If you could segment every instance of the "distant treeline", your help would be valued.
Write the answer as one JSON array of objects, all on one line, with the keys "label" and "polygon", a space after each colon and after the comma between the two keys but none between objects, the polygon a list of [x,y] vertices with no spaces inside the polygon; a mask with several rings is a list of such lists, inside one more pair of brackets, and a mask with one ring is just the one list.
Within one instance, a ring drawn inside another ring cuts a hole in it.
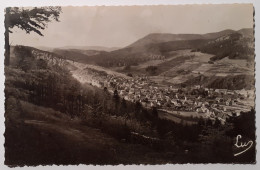
[{"label": "distant treeline", "polygon": [[244,89],[242,88],[249,89],[253,89],[255,84],[255,80],[253,75],[229,75],[225,77],[215,76],[208,76],[200,75],[200,76],[192,78],[188,80],[183,83],[181,83],[181,86],[186,87],[191,86],[195,84],[199,85],[203,85],[204,87],[218,89],[222,89],[239,90]]}]

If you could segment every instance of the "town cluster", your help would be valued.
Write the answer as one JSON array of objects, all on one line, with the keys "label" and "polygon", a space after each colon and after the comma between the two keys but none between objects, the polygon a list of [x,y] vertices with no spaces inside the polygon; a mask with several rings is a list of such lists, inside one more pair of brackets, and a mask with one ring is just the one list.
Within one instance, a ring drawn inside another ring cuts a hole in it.
[{"label": "town cluster", "polygon": [[126,78],[97,72],[91,69],[92,77],[92,85],[94,85],[103,88],[107,88],[112,94],[116,89],[120,97],[132,102],[139,102],[145,107],[157,107],[158,110],[164,111],[173,114],[181,114],[187,112],[193,112],[194,117],[201,117],[208,118],[213,120],[218,119],[224,124],[228,116],[238,116],[242,112],[246,112],[251,110],[254,97],[254,91],[242,89],[243,90],[234,90],[220,89],[206,88],[202,86],[198,85],[194,85],[194,87],[188,88],[175,88],[172,86],[158,84],[152,81],[146,76],[140,76],[130,77]]}]

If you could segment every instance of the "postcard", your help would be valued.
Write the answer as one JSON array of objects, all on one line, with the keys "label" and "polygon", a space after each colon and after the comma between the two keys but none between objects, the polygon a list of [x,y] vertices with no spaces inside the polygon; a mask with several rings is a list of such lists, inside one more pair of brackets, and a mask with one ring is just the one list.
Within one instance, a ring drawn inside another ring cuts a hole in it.
[{"label": "postcard", "polygon": [[11,167],[49,165],[126,165],[205,164],[256,164],[255,57],[254,4],[206,4],[204,5],[159,5],[127,6],[66,6],[10,7],[5,8],[5,56],[4,60],[5,84],[5,145],[5,165]]}]

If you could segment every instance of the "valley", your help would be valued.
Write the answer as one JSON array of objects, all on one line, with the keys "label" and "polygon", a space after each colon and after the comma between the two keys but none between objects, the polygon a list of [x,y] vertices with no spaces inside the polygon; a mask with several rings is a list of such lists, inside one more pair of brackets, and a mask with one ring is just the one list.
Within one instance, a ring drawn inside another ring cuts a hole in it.
[{"label": "valley", "polygon": [[[197,49],[206,46],[212,41],[204,37],[200,40],[186,39],[171,41],[161,41],[156,34],[157,39],[155,44],[151,44],[146,40],[122,49],[117,49],[113,51],[106,51],[74,49],[61,49],[50,51],[46,51],[31,47],[21,46],[12,47],[11,54],[11,66],[5,68],[6,76],[6,124],[7,130],[5,136],[8,143],[6,152],[7,156],[6,164],[33,165],[44,160],[46,164],[54,163],[59,164],[66,164],[69,158],[71,164],[83,163],[92,164],[145,163],[167,163],[184,162],[198,154],[202,156],[206,153],[200,146],[211,146],[199,142],[206,137],[211,137],[210,131],[215,129],[217,134],[227,130],[230,123],[235,123],[232,130],[240,126],[247,126],[247,122],[243,122],[244,118],[252,119],[255,112],[254,63],[250,58],[242,57],[234,58],[227,56],[215,57],[219,55],[212,53],[210,48],[208,52]],[[43,140],[37,143],[29,139],[33,137]],[[24,134],[25,141],[17,140]],[[204,162],[205,158],[193,161],[196,162]],[[232,155],[227,155],[228,160],[232,160]],[[215,161],[215,155],[210,160]],[[220,36],[227,36],[226,32]],[[210,134],[203,134],[204,130]],[[23,76],[24,80],[18,79]],[[18,128],[23,130],[18,132]],[[59,156],[59,160],[54,159]],[[35,155],[31,157],[27,155]]]},{"label": "valley", "polygon": [[4,148],[4,164],[11,168],[45,166],[83,166],[152,165],[189,164],[256,164],[256,117],[255,50],[254,3],[248,4],[158,5],[80,6],[28,6],[6,7],[4,11],[4,77]]},{"label": "valley", "polygon": [[[191,50],[181,50],[177,51],[174,51],[174,55],[166,59],[149,61],[132,67],[126,71],[121,70],[117,67],[114,72],[113,69],[104,68],[97,66],[69,61],[67,62],[75,67],[71,71],[73,76],[82,83],[87,83],[100,88],[107,88],[112,95],[116,89],[117,90],[121,98],[133,102],[140,102],[143,106],[148,108],[157,107],[161,117],[178,122],[182,119],[185,122],[189,124],[196,119],[188,121],[184,117],[200,118],[201,117],[221,120],[223,124],[228,116],[238,115],[242,112],[250,111],[251,107],[253,107],[254,93],[250,88],[246,90],[242,89],[237,90],[231,89],[216,89],[205,86],[207,85],[202,80],[193,85],[189,86],[189,90],[180,86],[183,82],[184,83],[192,78],[198,78],[202,76],[209,77],[225,77],[228,75],[252,75],[253,71],[249,69],[246,69],[246,62],[248,61],[242,60],[234,61],[226,58],[210,64],[209,62],[212,55],[199,52],[191,52]],[[148,67],[151,63],[158,68],[155,76],[148,76],[144,68]],[[248,105],[242,98],[252,101],[252,103]],[[192,93],[196,90],[201,92],[194,94]],[[126,76],[131,72],[132,77]],[[223,101],[219,102],[219,97]],[[246,97],[249,93],[250,98]],[[235,72],[232,70],[240,70]],[[241,104],[236,104],[236,101]],[[168,114],[162,113],[167,112]],[[233,105],[233,107],[228,106]]]},{"label": "valley", "polygon": [[[247,60],[243,57],[239,59],[234,59],[229,56],[222,57],[215,59],[220,53],[220,49],[214,56],[212,47],[218,48],[219,45],[222,50],[226,50],[226,46],[236,46],[243,41],[252,38],[249,28],[237,31],[231,31],[229,30],[216,33],[201,35],[188,35],[151,34],[122,49],[117,49],[110,51],[98,51],[98,48],[84,50],[79,48],[70,49],[62,48],[53,51],[64,58],[66,62],[66,66],[70,71],[73,77],[83,84],[88,84],[102,89],[106,88],[112,95],[116,90],[121,98],[134,103],[139,102],[143,107],[150,108],[156,107],[162,117],[171,120],[180,119],[184,120],[187,115],[193,118],[188,121],[196,122],[199,117],[205,118],[218,119],[225,123],[227,117],[249,111],[254,105],[254,78],[254,65],[249,56]],[[100,64],[101,60],[108,62],[109,65]],[[245,101],[251,100],[250,105]]]}]

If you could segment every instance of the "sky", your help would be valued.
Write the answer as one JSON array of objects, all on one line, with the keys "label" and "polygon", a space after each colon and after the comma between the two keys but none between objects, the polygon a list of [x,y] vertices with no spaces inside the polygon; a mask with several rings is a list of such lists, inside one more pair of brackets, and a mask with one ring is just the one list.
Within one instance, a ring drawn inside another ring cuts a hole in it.
[{"label": "sky", "polygon": [[26,34],[25,31],[14,28],[12,29],[13,33],[10,34],[10,44],[15,45],[42,46],[47,47],[84,46],[124,47],[151,33],[171,33],[175,34],[184,33],[192,33],[201,34],[220,31],[228,29],[238,30],[244,28],[253,28],[253,6],[249,4],[240,4],[218,5],[187,5],[153,6],[115,6],[111,7],[105,6],[93,7],[62,7],[62,12],[60,15],[60,22],[51,22],[45,30],[41,31],[44,36],[41,36],[35,33]]}]

